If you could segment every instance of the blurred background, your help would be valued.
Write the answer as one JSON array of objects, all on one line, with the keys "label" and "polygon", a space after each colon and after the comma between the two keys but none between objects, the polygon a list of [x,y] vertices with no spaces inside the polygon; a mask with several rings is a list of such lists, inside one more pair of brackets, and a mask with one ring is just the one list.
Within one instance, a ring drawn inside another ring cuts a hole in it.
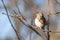
[{"label": "blurred background", "polygon": [[[31,24],[31,19],[33,18],[34,19],[34,17],[33,16],[35,16],[35,14],[37,10],[39,10],[42,11],[45,17],[47,18],[46,14],[47,15],[47,12],[48,12],[48,0],[3,0],[8,10],[8,12],[9,14],[14,14],[14,12],[13,12],[14,9],[18,15],[19,13],[17,8],[18,5],[19,9],[24,17],[25,17],[28,23],[28,24]],[[6,13],[4,6],[3,6],[2,0],[0,0],[0,40],[18,40],[18,39],[12,27],[11,27],[11,25],[8,19],[7,16],[2,14],[2,13]],[[25,26],[24,24],[22,24],[23,23],[16,19],[16,18],[10,17],[11,20],[14,26],[14,28],[19,32],[19,35],[21,40],[43,40],[40,36],[36,34],[35,32],[28,28],[28,27]],[[60,12],[60,6],[59,3],[60,3],[60,0],[57,0],[57,2],[56,2],[56,0],[51,0],[49,1],[50,2],[50,12],[51,14],[49,19],[50,19],[50,24],[49,24],[50,25],[49,28],[50,28],[50,30],[53,30],[53,31],[60,31],[60,14],[55,14],[57,13]],[[50,40],[60,40],[60,33],[50,33]],[[37,9],[35,10],[35,8]],[[58,3],[57,2],[58,2]]]}]

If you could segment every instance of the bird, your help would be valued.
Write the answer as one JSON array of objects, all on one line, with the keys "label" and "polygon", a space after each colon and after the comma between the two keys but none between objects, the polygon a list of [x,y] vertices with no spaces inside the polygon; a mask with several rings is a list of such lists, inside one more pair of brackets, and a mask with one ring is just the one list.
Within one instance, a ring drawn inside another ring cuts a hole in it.
[{"label": "bird", "polygon": [[34,23],[35,21],[36,28],[38,28],[42,30],[44,30],[44,28],[46,24],[46,20],[44,16],[41,12],[37,12],[39,13],[36,13],[36,17]]}]

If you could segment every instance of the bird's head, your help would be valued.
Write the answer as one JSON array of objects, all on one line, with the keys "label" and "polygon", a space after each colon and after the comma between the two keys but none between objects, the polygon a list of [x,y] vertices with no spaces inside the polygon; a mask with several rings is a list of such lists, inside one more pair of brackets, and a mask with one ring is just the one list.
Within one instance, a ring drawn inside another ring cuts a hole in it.
[{"label": "bird's head", "polygon": [[41,14],[40,12],[36,14],[36,17],[40,19],[41,17],[42,19],[42,12]]}]

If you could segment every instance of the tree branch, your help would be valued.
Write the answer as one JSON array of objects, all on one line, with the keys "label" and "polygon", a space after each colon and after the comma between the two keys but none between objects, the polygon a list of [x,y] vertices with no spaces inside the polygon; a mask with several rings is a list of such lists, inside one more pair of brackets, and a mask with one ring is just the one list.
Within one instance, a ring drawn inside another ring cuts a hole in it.
[{"label": "tree branch", "polygon": [[[49,20],[50,16],[50,0],[48,0],[48,17],[47,15],[48,19],[48,23],[47,30],[49,30],[49,24],[50,18]],[[48,36],[47,40],[50,40],[50,35],[48,31],[47,34],[47,38]]]},{"label": "tree branch", "polygon": [[60,3],[56,0],[55,0],[58,5],[60,5]]},{"label": "tree branch", "polygon": [[29,1],[27,0],[23,0],[25,4],[29,7],[35,12],[42,12],[42,11],[38,9],[36,5],[34,4],[29,3]]},{"label": "tree branch", "polygon": [[[22,17],[17,15],[18,14],[11,14],[13,15],[8,15],[15,18],[16,18],[20,21],[26,26],[31,29],[36,33],[42,38],[45,40],[44,36],[43,38],[42,35],[37,31],[36,30],[34,27],[35,26],[31,26],[33,25],[27,23]],[[60,33],[60,32],[56,32],[49,30],[42,30],[40,31],[47,32],[56,33]],[[7,14],[2,13],[5,15]]]},{"label": "tree branch", "polygon": [[58,14],[60,14],[60,12],[55,13]]},{"label": "tree branch", "polygon": [[[32,25],[27,23],[21,16],[14,14],[13,15],[9,15],[9,16],[14,17],[18,19],[20,21],[26,26],[32,30],[38,35],[42,38],[45,39],[35,28],[36,27]],[[2,13],[5,15],[7,14]]]},{"label": "tree branch", "polygon": [[5,10],[7,14],[8,19],[11,25],[17,36],[18,40],[20,40],[17,30],[15,29],[12,23],[8,14],[8,11],[5,5],[3,0],[1,0],[5,9]]},{"label": "tree branch", "polygon": [[19,13],[22,17],[25,21],[26,20],[20,11],[17,3],[17,0],[15,0],[15,4],[17,8]]}]

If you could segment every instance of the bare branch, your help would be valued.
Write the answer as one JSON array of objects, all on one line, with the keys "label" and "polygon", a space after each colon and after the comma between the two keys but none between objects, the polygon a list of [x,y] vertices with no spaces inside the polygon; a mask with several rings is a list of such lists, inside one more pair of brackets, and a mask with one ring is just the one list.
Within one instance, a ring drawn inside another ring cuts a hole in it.
[{"label": "bare branch", "polygon": [[[7,15],[8,18],[9,19],[9,21],[13,29],[13,28],[18,38],[18,40],[20,40],[17,30],[14,27],[10,19],[9,16],[17,18],[18,20],[21,21],[25,26],[27,26],[28,28],[32,29],[34,32],[37,33],[41,38],[45,39],[44,37],[42,37],[42,35],[34,27],[32,24],[29,24],[26,22],[26,20],[21,13],[17,4],[16,4],[16,7],[17,7],[18,11],[20,13],[21,16],[17,15],[16,12],[14,11],[15,14],[12,14],[12,15],[8,15],[8,11],[4,3],[4,1],[2,0],[3,5],[7,14],[2,13],[2,14]],[[42,30],[43,32],[47,32],[48,39],[47,40],[50,40],[50,35],[49,34],[50,31],[51,33],[60,33],[60,32],[51,31],[51,30],[49,30],[49,17],[51,17],[49,16],[50,15],[50,5],[49,5],[49,0],[48,0],[48,27],[47,27],[47,30]],[[29,5],[34,11],[42,12],[41,11],[37,9],[36,4],[35,7],[33,6],[27,0],[24,0],[27,5]],[[58,3],[58,1],[56,0],[57,3],[60,5],[60,3]],[[58,12],[56,14],[59,14],[60,12]],[[22,16],[22,17],[21,17]]]},{"label": "bare branch", "polygon": [[60,14],[60,12],[55,13],[58,14]]},{"label": "bare branch", "polygon": [[55,0],[58,5],[60,5],[60,3],[56,0]]},{"label": "bare branch", "polygon": [[[32,30],[30,28],[30,40],[32,40],[32,36],[31,38],[32,34],[31,36],[32,33]],[[33,25],[33,17],[31,20],[31,25]]]},{"label": "bare branch", "polygon": [[17,1],[18,0],[15,0],[15,4],[17,8],[19,13],[22,17],[25,21],[26,20],[22,14],[21,13],[18,6]]},{"label": "bare branch", "polygon": [[36,5],[34,4],[29,3],[29,1],[27,0],[23,0],[25,4],[29,7],[35,12],[42,12],[42,11],[38,9]]},{"label": "bare branch", "polygon": [[[48,23],[47,30],[49,30],[49,24],[50,18],[49,20],[50,16],[50,0],[48,0]],[[47,40],[50,40],[50,35],[48,31],[47,34],[47,38],[48,36]]]},{"label": "bare branch", "polygon": [[[46,38],[43,38],[41,34],[37,31],[35,30],[34,26],[30,25],[32,24],[27,24],[27,22],[23,19],[21,19],[23,18],[15,14],[10,15],[8,16],[14,17],[21,21],[24,25],[31,29],[35,32],[41,37],[44,39]],[[60,33],[60,32],[57,32],[49,30],[42,30],[40,31],[47,32],[56,33]],[[6,14],[2,13],[5,15],[8,15]]]},{"label": "bare branch", "polygon": [[[21,16],[14,14],[8,16],[14,17],[18,19],[20,21],[26,26],[32,30],[36,33],[42,38],[45,39],[34,27],[36,27],[32,25],[27,23]],[[7,14],[2,13],[5,15]]]},{"label": "bare branch", "polygon": [[15,29],[12,23],[8,14],[8,11],[5,5],[3,0],[1,0],[5,9],[5,10],[7,14],[8,19],[11,25],[17,36],[18,40],[20,40],[17,30]]}]

